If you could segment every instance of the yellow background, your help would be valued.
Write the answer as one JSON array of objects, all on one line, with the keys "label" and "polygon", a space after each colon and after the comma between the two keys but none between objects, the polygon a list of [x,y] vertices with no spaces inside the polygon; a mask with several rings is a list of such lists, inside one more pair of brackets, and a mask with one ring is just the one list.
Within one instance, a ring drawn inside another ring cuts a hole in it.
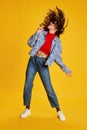
[{"label": "yellow background", "polygon": [[[3,130],[11,129],[14,130],[36,130],[34,129],[41,130],[82,130],[87,130],[87,1],[85,0],[42,0],[44,1],[38,0],[0,0],[0,129]],[[47,97],[40,79],[38,73],[35,79],[33,91],[31,106],[31,112],[32,112],[31,116],[23,120],[18,117],[24,109],[23,102],[22,98],[25,78],[25,73],[27,64],[29,57],[28,53],[30,49],[27,45],[27,41],[30,36],[34,33],[39,25],[43,20],[49,8],[55,9],[55,5],[64,10],[66,17],[68,17],[69,21],[68,27],[66,28],[65,33],[61,35],[61,39],[63,48],[62,57],[65,64],[72,70],[73,74],[72,78],[68,78],[60,69],[54,62],[50,69],[51,77],[54,88],[59,100],[61,108],[66,116],[67,120],[64,122],[60,122],[57,118],[56,111],[50,107]]]}]

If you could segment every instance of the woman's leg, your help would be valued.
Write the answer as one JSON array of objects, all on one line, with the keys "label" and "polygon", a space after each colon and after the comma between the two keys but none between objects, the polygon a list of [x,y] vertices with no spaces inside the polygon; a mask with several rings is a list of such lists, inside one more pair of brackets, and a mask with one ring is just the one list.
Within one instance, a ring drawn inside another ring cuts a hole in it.
[{"label": "woman's leg", "polygon": [[37,71],[37,69],[35,65],[35,61],[34,57],[31,57],[28,63],[26,74],[26,77],[24,89],[23,100],[24,98],[24,105],[27,107],[25,108],[30,108],[31,94],[32,93],[33,81]]},{"label": "woman's leg", "polygon": [[58,110],[56,111],[60,110],[59,107],[59,105],[58,100],[53,88],[51,83],[49,71],[48,66],[45,66],[44,63],[44,58],[39,58],[38,63],[38,70],[39,74],[44,86],[49,100],[52,107],[54,107]]}]

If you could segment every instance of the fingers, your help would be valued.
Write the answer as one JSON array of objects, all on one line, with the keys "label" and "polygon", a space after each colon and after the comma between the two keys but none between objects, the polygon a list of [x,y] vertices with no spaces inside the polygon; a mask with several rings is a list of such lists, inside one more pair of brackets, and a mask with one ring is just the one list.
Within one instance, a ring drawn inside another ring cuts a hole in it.
[{"label": "fingers", "polygon": [[37,29],[37,33],[41,33],[44,29],[43,30],[43,26],[39,26]]},{"label": "fingers", "polygon": [[73,76],[72,75],[72,72],[70,72],[66,75],[69,77]]}]

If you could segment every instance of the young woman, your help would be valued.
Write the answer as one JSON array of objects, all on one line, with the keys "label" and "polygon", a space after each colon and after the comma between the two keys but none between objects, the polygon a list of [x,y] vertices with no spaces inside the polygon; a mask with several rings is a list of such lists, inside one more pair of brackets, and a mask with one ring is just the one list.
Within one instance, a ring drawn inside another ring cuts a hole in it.
[{"label": "young woman", "polygon": [[55,107],[57,111],[57,115],[60,120],[63,121],[65,120],[65,117],[63,113],[60,108],[57,97],[55,93],[51,83],[49,70],[48,66],[49,66],[55,61],[68,76],[71,76],[72,74],[72,73],[66,66],[63,62],[61,58],[61,51],[62,53],[61,43],[59,38],[60,34],[62,34],[64,30],[65,22],[65,18],[64,14],[62,10],[56,7],[56,10],[49,10],[49,11],[43,22],[37,30],[34,35],[29,38],[28,43],[30,47],[33,47],[31,51],[30,52],[30,57],[27,68],[26,74],[26,78],[25,82],[23,98],[24,100],[24,104],[26,107],[25,111],[21,114],[21,118],[25,118],[31,114],[30,109],[31,96],[33,84],[33,81],[36,74],[38,72],[42,81],[46,92],[50,103],[52,107]]}]

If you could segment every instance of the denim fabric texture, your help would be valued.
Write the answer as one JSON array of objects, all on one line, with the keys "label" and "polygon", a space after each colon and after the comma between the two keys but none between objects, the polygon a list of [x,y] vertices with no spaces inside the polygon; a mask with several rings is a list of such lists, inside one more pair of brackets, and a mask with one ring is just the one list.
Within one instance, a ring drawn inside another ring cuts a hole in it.
[{"label": "denim fabric texture", "polygon": [[50,103],[52,107],[59,108],[59,105],[58,100],[52,86],[50,78],[49,69],[47,65],[44,65],[44,64],[46,60],[46,58],[36,57],[38,56],[32,56],[34,57],[30,57],[28,64],[26,73],[26,77],[24,91],[23,97],[24,99],[24,104],[25,106],[29,106],[30,109],[31,96],[32,94],[33,81],[36,74],[38,72],[39,74],[45,89]]}]

